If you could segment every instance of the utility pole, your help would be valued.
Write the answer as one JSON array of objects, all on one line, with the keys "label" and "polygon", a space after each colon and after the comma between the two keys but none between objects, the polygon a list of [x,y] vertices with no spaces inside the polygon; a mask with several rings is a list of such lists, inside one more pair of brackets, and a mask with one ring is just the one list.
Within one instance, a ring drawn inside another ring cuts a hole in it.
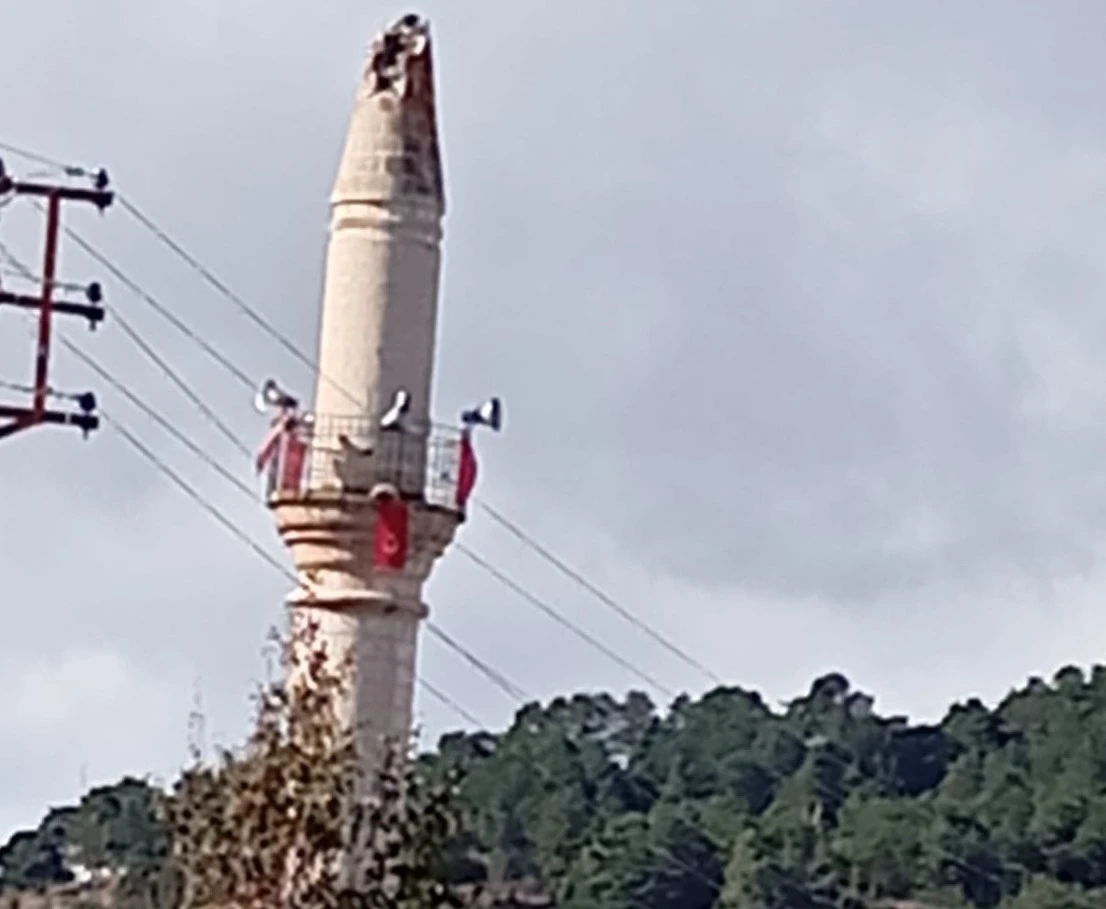
[{"label": "utility pole", "polygon": [[[8,174],[0,160],[0,198],[26,196],[45,201],[46,231],[40,293],[36,295],[13,293],[0,286],[0,307],[7,305],[39,312],[33,383],[27,390],[31,398],[29,406],[0,405],[0,439],[41,424],[71,425],[80,428],[85,435],[99,426],[99,418],[95,415],[96,399],[91,392],[67,396],[76,402],[78,411],[47,409],[47,398],[60,396],[49,385],[50,347],[54,314],[82,316],[88,320],[91,329],[104,319],[101,286],[95,282],[85,287],[85,301],[55,299],[55,292],[64,287],[56,278],[62,202],[80,202],[92,204],[102,212],[113,203],[114,193],[108,189],[109,179],[104,169],[92,176],[92,186],[85,187],[44,182],[16,180]],[[73,175],[85,175],[84,171],[73,169]]]}]

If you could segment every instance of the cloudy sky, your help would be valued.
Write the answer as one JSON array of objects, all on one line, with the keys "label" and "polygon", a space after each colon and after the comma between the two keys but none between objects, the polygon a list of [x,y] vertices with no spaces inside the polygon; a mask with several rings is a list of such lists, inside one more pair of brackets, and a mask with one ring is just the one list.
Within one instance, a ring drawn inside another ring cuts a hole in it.
[{"label": "cloudy sky", "polygon": [[[935,718],[950,700],[976,694],[992,700],[1030,675],[1099,659],[1106,531],[1106,368],[1106,127],[1100,45],[1106,5],[1072,2],[778,2],[597,0],[581,3],[426,0],[436,36],[449,200],[436,407],[441,418],[494,390],[509,403],[507,432],[482,441],[482,495],[722,677],[781,698],[800,693],[816,673],[838,668],[890,709]],[[0,74],[0,138],[70,162],[109,167],[118,186],[301,347],[314,349],[329,190],[364,52],[375,28],[406,10],[379,2],[259,0],[6,0]],[[138,772],[169,777],[184,759],[194,692],[201,693],[207,742],[234,743],[243,730],[266,629],[281,620],[287,583],[107,429],[90,439],[53,428],[1,442],[0,838],[91,784]],[[641,684],[454,552],[433,577],[429,600],[439,623],[533,695]],[[67,221],[252,377],[273,374],[306,392],[313,377],[119,209],[103,217],[73,208]],[[466,543],[668,686],[699,691],[709,684],[478,514],[462,533]],[[57,385],[99,390],[105,410],[119,418],[270,551],[283,558],[268,518],[62,350],[55,356]],[[251,483],[249,468],[110,322],[95,335],[72,323],[65,333]],[[106,279],[110,301],[249,439],[264,432],[244,390],[140,300]],[[516,705],[435,640],[425,640],[422,671],[489,727],[507,723]],[[6,312],[0,342],[0,379],[26,381],[32,357],[20,313]],[[27,260],[40,256],[40,222],[22,203],[4,210],[0,238]],[[62,252],[63,276],[82,281],[105,275],[70,243]],[[440,704],[420,697],[420,717],[430,738],[460,721]]]}]

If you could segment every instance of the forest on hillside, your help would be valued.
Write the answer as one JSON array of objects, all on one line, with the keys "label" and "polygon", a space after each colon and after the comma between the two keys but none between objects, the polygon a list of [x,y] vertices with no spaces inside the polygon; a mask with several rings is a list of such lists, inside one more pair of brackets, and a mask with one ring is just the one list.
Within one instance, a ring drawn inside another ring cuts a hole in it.
[{"label": "forest on hillside", "polygon": [[[449,734],[418,762],[429,777],[460,769],[463,827],[447,871],[455,881],[535,881],[565,909],[851,909],[903,905],[1016,909],[1100,909],[1106,905],[1106,667],[1063,669],[1049,682],[1034,678],[991,709],[975,699],[952,707],[938,725],[923,725],[877,713],[874,700],[836,673],[815,680],[808,693],[774,712],[757,693],[724,687],[660,710],[644,695],[580,695],[522,707],[506,731]],[[37,829],[16,834],[0,851],[0,891],[21,891],[69,880],[75,869],[115,868],[134,878],[155,873],[166,852],[168,835],[154,811],[153,792],[144,781],[128,780],[92,791],[76,806],[52,809]]]}]

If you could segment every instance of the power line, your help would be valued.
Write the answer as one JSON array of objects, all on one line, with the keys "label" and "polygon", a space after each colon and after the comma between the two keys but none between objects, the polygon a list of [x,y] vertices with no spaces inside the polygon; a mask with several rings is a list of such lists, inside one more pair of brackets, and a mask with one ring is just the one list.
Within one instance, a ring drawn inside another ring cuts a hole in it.
[{"label": "power line", "polygon": [[118,313],[114,313],[114,320],[134,344],[157,366],[161,369],[170,380],[185,396],[218,430],[232,445],[235,449],[249,458],[251,454],[250,448],[240,438],[194,390],[148,343],[132,325]]},{"label": "power line", "polygon": [[[118,204],[287,351],[310,369],[328,381],[311,358],[170,235],[128,198],[120,194],[116,196]],[[227,357],[209,345],[185,323],[131,279],[109,259],[71,228],[66,231],[77,245],[184,334],[196,343],[248,388],[256,384]],[[675,694],[523,588],[462,543],[461,551],[479,566],[562,625],[650,685],[671,695]],[[248,458],[251,452],[191,388],[125,320],[119,320],[126,334],[181,390],[198,409]],[[490,506],[483,506],[488,514],[575,580],[610,604],[631,621],[649,631],[661,642],[697,668],[703,668],[619,606]],[[162,426],[177,434],[174,427],[80,350],[70,345],[71,351]],[[84,169],[66,165],[58,160],[6,142],[0,142],[0,148],[37,163],[71,173],[88,173]],[[211,465],[252,497],[253,493],[215,461],[205,457]],[[203,456],[202,450],[181,433],[178,438],[194,452]],[[507,687],[519,694],[522,690],[507,681]],[[349,392],[332,382],[338,390],[354,400]]]},{"label": "power line", "polygon": [[107,257],[86,240],[73,227],[67,226],[63,229],[76,245],[117,279],[132,293],[145,303],[183,335],[197,345],[239,382],[252,390],[256,387],[256,382],[237,365],[230,356],[224,354],[208,342],[170,309],[134,281]]},{"label": "power line", "polygon": [[[213,288],[296,359],[352,402],[360,400],[323,372],[312,358],[201,262],[125,195],[118,194],[117,203],[191,268]],[[724,684],[719,676],[675,644],[665,635],[636,615],[528,534],[496,508],[478,499],[477,504],[495,521],[541,557],[672,654],[716,684]],[[215,349],[183,322],[139,287],[71,228],[65,231],[83,249],[153,307],[181,332],[198,344],[247,388],[253,389],[257,384],[224,355]],[[32,159],[58,166],[60,162],[41,156],[31,155]],[[9,150],[26,155],[24,151],[8,146]],[[222,426],[214,417],[215,426]],[[225,426],[220,429],[226,435]]]},{"label": "power line", "polygon": [[192,268],[208,283],[290,354],[323,380],[331,385],[353,403],[360,403],[360,400],[322,372],[311,357],[279,330],[272,326],[268,320],[193,256],[126,197],[119,196],[119,204],[141,224]]},{"label": "power line", "polygon": [[651,638],[685,663],[719,685],[724,684],[718,675],[676,645],[666,636],[642,620],[528,534],[494,507],[481,499],[476,505],[497,523],[545,560]]},{"label": "power line", "polygon": [[[63,337],[62,344],[107,382],[235,487],[254,500],[256,493],[225,468],[222,463],[211,457],[196,443],[81,350]],[[671,697],[677,693],[653,678],[519,585],[468,547],[458,544],[464,554],[491,575],[621,666],[653,687]],[[137,330],[124,320],[119,320],[129,338],[159,367],[246,458],[253,458],[250,450],[204,401],[145,340]],[[449,647],[490,677],[494,674],[512,698],[526,697],[523,691],[434,626],[427,626]],[[121,275],[121,271],[102,255],[101,263]]]},{"label": "power line", "polygon": [[[205,451],[81,349],[61,335],[62,344],[92,370],[228,481],[253,501],[254,492]],[[297,584],[300,580],[201,496],[194,489],[119,422],[105,414],[101,414],[124,438],[173,482],[269,564]],[[438,689],[419,678],[419,683],[441,702],[455,710],[463,719],[481,725],[471,714]],[[495,673],[442,630],[431,626],[443,642],[463,655],[474,665],[486,667],[487,671]],[[170,367],[135,332],[135,338],[169,374],[175,376]],[[29,274],[27,268],[4,247],[3,253],[24,272]],[[199,403],[206,413],[211,413],[201,399]],[[248,458],[251,454],[244,446],[240,446]],[[212,417],[218,422],[218,417],[212,413]]]},{"label": "power line", "polygon": [[[307,355],[134,204],[124,197],[118,197],[120,203],[134,218],[191,267],[206,281],[298,359],[321,377],[326,378]],[[493,507],[480,503],[484,511],[498,523],[569,577],[682,660],[717,681],[716,676],[568,565]],[[639,679],[670,697],[676,696],[674,691],[623,657],[516,582],[468,547],[459,544],[462,553],[508,588]],[[198,345],[243,385],[252,389],[256,384],[231,359],[210,345],[205,339],[129,277],[113,262],[70,227],[66,232],[78,246],[183,334]],[[123,331],[167,376],[240,453],[250,458],[250,450],[206,403],[145,340],[125,319],[118,319]],[[162,426],[172,431],[176,429],[156,411],[148,407],[80,351],[70,346],[72,351]],[[214,469],[253,498],[255,494],[215,460],[205,458]],[[203,456],[202,449],[181,433],[178,437],[194,454]],[[62,167],[61,163],[42,156],[35,156],[40,162]],[[516,696],[522,691],[508,681],[504,688]],[[476,658],[470,653],[458,650],[470,662]],[[21,154],[25,151],[6,144],[0,145]]]},{"label": "power line", "polygon": [[452,698],[442,690],[423,678],[419,678],[419,682],[424,689],[443,704],[450,707],[454,712],[473,725],[478,728],[482,727],[484,724],[470,712]]},{"label": "power line", "polygon": [[493,565],[463,543],[455,542],[453,547],[517,595],[524,599],[549,617],[648,685],[668,696],[673,698],[677,697],[677,692],[660,682],[606,645]]},{"label": "power line", "polygon": [[155,422],[230,483],[253,501],[256,493],[240,479],[232,473],[217,459],[211,456],[199,445],[119,380],[90,356],[63,336],[61,341],[69,351],[112,387],[125,397],[148,417]]},{"label": "power line", "polygon": [[[256,493],[203,448],[149,405],[82,350],[66,342],[67,348],[139,409],[252,502],[256,502]],[[526,697],[523,691],[469,651],[432,621],[427,620],[427,627],[436,637],[499,685],[504,686],[513,697]],[[270,564],[279,566],[282,573],[294,583],[299,584],[299,578],[266,552],[266,559]]]},{"label": "power line", "polygon": [[298,583],[298,579],[280,562],[262,547],[219,509],[202,496],[197,490],[159,457],[124,425],[108,414],[101,411],[101,418],[116,430],[122,438],[138,451],[183,492],[233,535],[246,545],[260,558],[284,576]]},{"label": "power line", "polygon": [[[34,387],[30,385],[2,380],[0,380],[0,389],[26,394],[34,392]],[[51,387],[47,387],[46,392],[47,396],[53,398],[74,401],[82,397],[79,393],[64,392]]]},{"label": "power line", "polygon": [[[648,685],[670,697],[676,697],[676,692],[639,668],[511,579],[468,547],[458,544],[462,552],[476,564],[530,603]],[[306,355],[163,230],[128,200],[121,199],[121,204],[149,230],[255,322],[264,326],[270,335],[278,338],[284,347],[320,375],[324,375]],[[495,509],[481,503],[485,511],[495,520],[570,577],[683,660],[718,682],[716,676],[591,583]],[[124,324],[124,330],[155,362],[160,364],[186,395],[240,451],[249,457],[249,450],[172,370],[129,325]],[[150,297],[112,263],[79,236],[74,236],[75,242],[118,277],[135,293],[145,298]],[[227,361],[222,364],[247,387],[254,387],[254,382]],[[150,298],[149,302],[161,313],[171,315],[165,307]],[[195,340],[200,337],[182,322],[179,327]],[[213,352],[219,361],[227,360],[221,353]]]},{"label": "power line", "polygon": [[[532,593],[463,543],[457,543],[455,548],[498,581],[636,677],[669,697],[676,697],[677,693],[626,659]],[[217,460],[208,456],[202,448],[131,391],[80,349],[63,337],[62,341],[70,351],[98,374],[103,380],[116,389],[228,481],[253,500],[256,494],[238,478],[233,475]],[[515,699],[526,699],[526,693],[432,624],[429,629],[449,647],[490,677],[495,676],[505,690]],[[251,453],[208,407],[204,402],[182,383],[190,398],[227,434],[246,458],[251,458]],[[146,343],[139,335],[134,338],[170,376],[175,376],[171,369]]]},{"label": "power line", "polygon": [[[87,366],[222,476],[244,494],[254,500],[254,492],[157,411],[146,403],[78,347],[63,337],[61,342]],[[670,696],[675,696],[675,692],[644,672],[532,594],[465,545],[457,544],[461,551],[476,564],[566,628],[645,682]],[[238,450],[248,458],[252,456],[248,448],[192,390],[128,323],[124,323],[128,335],[181,389],[198,408],[228,437]],[[525,699],[526,695],[521,688],[508,680],[434,625],[429,628],[444,643],[498,683],[512,697]]]},{"label": "power line", "polygon": [[475,655],[446,633],[438,626],[427,619],[428,631],[461,656],[471,665],[483,674],[510,697],[514,700],[535,700],[522,688]]},{"label": "power line", "polygon": [[[123,425],[105,413],[104,420],[112,425],[121,436],[185,493],[268,564],[298,584],[298,579],[212,504]],[[121,200],[122,205],[195,268],[204,278],[232,301],[255,322],[324,380],[329,381],[346,396],[350,394],[326,377],[307,356],[192,257],[127,200]],[[252,387],[253,383],[230,362],[140,288],[104,257],[68,228],[67,233],[88,253],[132,290],[241,380]],[[526,697],[525,691],[466,649],[434,623],[427,620],[428,630],[513,698]],[[235,486],[253,496],[253,492],[204,452],[202,448],[189,440],[168,421],[143,403],[140,408],[217,470]],[[559,621],[622,662],[620,658],[543,603],[542,608]],[[713,889],[716,883],[706,879],[700,872],[670,852],[654,850],[701,879]],[[129,399],[136,403],[141,400],[111,376],[110,384],[124,392]],[[77,348],[66,345],[92,368],[93,361]],[[53,167],[59,164],[41,156],[34,156]],[[109,374],[97,365],[93,368],[106,379]],[[15,153],[25,154],[11,145],[0,145]],[[496,576],[515,586],[514,582],[497,572]],[[518,587],[532,602],[541,602]],[[442,693],[427,687],[433,697]],[[462,715],[471,722],[474,718],[465,711]],[[476,555],[466,548],[466,554]],[[491,564],[481,561],[486,567]]]},{"label": "power line", "polygon": [[[155,222],[126,197],[118,195],[118,204],[202,277],[208,283],[297,359],[352,400],[350,393],[325,376],[309,356]],[[480,502],[480,506],[490,517],[549,562],[686,663],[716,681],[718,677],[596,586],[490,505]],[[187,337],[198,345],[242,384],[252,389],[256,383],[223,354],[131,279],[116,265],[70,227],[67,232],[74,242]],[[463,554],[506,586],[640,679],[671,696],[676,694],[569,620],[466,546],[458,544]],[[250,450],[124,319],[123,330],[140,349],[174,381],[198,409],[247,457]],[[0,148],[52,167],[83,172],[81,168],[68,168],[57,160],[5,143],[0,143]],[[248,489],[211,458],[210,465],[242,489]],[[98,367],[94,367],[102,376],[134,401],[133,395]],[[154,410],[140,405],[154,419],[167,428],[175,429]],[[203,450],[181,434],[180,440],[196,453]],[[506,686],[517,694],[522,690],[508,682]],[[90,361],[82,352],[75,351],[83,360]]]},{"label": "power line", "polygon": [[72,172],[76,176],[85,176],[88,172],[84,169],[65,164],[56,160],[24,148],[6,142],[0,141],[0,150],[16,155],[27,160],[64,173]]},{"label": "power line", "polygon": [[38,279],[30,269],[19,260],[1,240],[0,242],[0,258],[8,262],[12,268],[12,272],[19,275],[25,279],[35,281]]},{"label": "power line", "polygon": [[[208,268],[126,197],[119,195],[119,204],[141,224],[194,270],[215,289],[322,380],[327,382],[353,402],[358,401],[352,394],[326,375],[310,357]],[[627,609],[536,540],[495,508],[478,500],[478,504],[494,520],[567,576],[685,663],[698,671],[717,684],[723,684],[719,676],[676,645],[664,635]],[[554,618],[628,669],[628,663],[602,644],[558,615]],[[673,693],[634,667],[631,672],[666,693]],[[504,577],[482,560],[473,559],[503,582]],[[523,596],[538,605],[530,595]]]},{"label": "power line", "polygon": [[4,380],[0,380],[0,388],[19,393],[30,393],[34,391],[33,386],[8,381]]},{"label": "power line", "polygon": [[[62,341],[67,349],[150,418],[252,502],[256,501],[256,494],[250,487],[228,470],[215,458],[103,367],[81,349],[63,337]],[[427,620],[427,626],[435,636],[498,684],[507,683],[514,697],[522,691],[469,651],[432,621]],[[255,552],[262,554],[267,563],[275,567],[295,584],[299,584],[299,579],[250,537],[234,525],[214,506],[203,500],[204,508],[240,538],[245,538]],[[105,417],[127,440],[149,459],[156,456],[116,420]],[[188,485],[175,471],[161,462],[157,465],[177,486]],[[189,495],[192,499],[203,498],[189,485]]]},{"label": "power line", "polygon": [[[206,499],[192,486],[117,420],[107,414],[102,414],[104,421],[115,428],[121,436],[185,493],[268,564],[294,583],[299,583],[299,579],[213,504]],[[68,348],[107,382],[118,390],[174,437],[253,501],[254,495],[252,490],[222,466],[219,462],[141,399],[80,349],[66,343]],[[460,656],[513,700],[536,700],[524,689],[477,656],[432,621],[426,620],[427,631]],[[471,723],[475,718],[469,712],[448,700],[443,702],[452,709],[459,708],[459,715]],[[436,698],[443,693],[426,685],[420,677],[418,683]],[[669,860],[679,864],[684,864],[674,855],[668,855]],[[685,869],[702,877],[697,870],[685,864]],[[527,591],[520,587],[522,593],[530,597]],[[466,548],[470,556],[476,555]]]},{"label": "power line", "polygon": [[[101,411],[100,414],[105,423],[111,425],[120,436],[141,454],[161,473],[256,555],[287,579],[298,585],[299,579],[280,562],[256,542],[219,508],[211,503],[186,480],[125,426],[112,416]],[[433,696],[447,706],[457,711],[462,718],[479,726],[483,725],[475,717],[434,686],[417,677],[419,684]]]}]

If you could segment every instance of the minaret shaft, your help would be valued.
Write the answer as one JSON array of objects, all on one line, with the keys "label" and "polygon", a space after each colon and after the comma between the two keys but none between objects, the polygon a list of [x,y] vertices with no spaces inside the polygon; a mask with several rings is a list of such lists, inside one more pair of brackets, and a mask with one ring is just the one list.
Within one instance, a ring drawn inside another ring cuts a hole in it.
[{"label": "minaret shaft", "polygon": [[[411,732],[418,626],[428,611],[422,601],[422,586],[462,517],[457,510],[428,501],[427,464],[431,463],[430,400],[436,341],[443,189],[434,100],[431,48],[427,25],[416,16],[405,16],[375,39],[357,96],[331,200],[332,210],[323,297],[315,410],[311,428],[308,475],[301,494],[273,501],[283,539],[293,552],[302,585],[290,599],[294,621],[316,621],[329,654],[336,660],[350,658],[353,677],[343,715],[355,727],[365,769],[373,765],[381,736],[404,738]],[[370,493],[382,480],[394,485],[409,508],[408,553],[402,567],[381,568],[373,556],[380,504]],[[381,431],[380,420],[401,388],[411,396],[405,433]]]},{"label": "minaret shaft", "polygon": [[[327,258],[319,358],[325,369],[317,382],[316,413],[364,417],[369,427],[386,411],[398,389],[411,393],[410,425],[428,424],[436,332],[440,252],[429,231],[413,232],[393,211],[365,203],[345,203],[335,207]],[[370,439],[357,440],[368,445]]]}]

